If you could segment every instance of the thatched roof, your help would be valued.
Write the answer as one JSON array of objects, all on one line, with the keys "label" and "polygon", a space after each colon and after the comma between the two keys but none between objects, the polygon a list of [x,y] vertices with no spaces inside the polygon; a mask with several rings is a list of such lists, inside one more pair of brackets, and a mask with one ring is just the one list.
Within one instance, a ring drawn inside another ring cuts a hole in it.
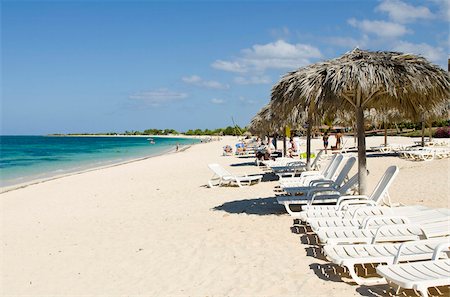
[{"label": "thatched roof", "polygon": [[272,102],[276,102],[281,111],[287,111],[294,107],[308,111],[308,115],[321,116],[326,113],[331,114],[341,111],[353,111],[356,116],[356,123],[358,143],[358,168],[359,190],[360,194],[366,194],[367,176],[367,168],[364,132],[364,111],[371,108],[380,109],[397,109],[401,114],[413,119],[417,119],[427,112],[437,109],[442,104],[448,104],[450,96],[450,78],[448,73],[419,56],[394,52],[372,52],[355,49],[338,58],[311,65],[286,74],[272,89]]},{"label": "thatched roof", "polygon": [[356,106],[379,108],[384,107],[390,107],[397,108],[410,117],[418,118],[422,111],[435,109],[443,102],[448,102],[450,97],[449,92],[450,79],[448,73],[419,56],[394,52],[372,52],[355,49],[341,57],[301,68],[296,71],[287,73],[272,89],[272,101],[277,101],[286,110],[295,107],[309,109],[314,112],[321,111],[329,111],[334,109],[347,110],[352,109]]},{"label": "thatched roof", "polygon": [[275,109],[273,103],[269,103],[260,110],[252,119],[248,128],[249,131],[255,134],[276,133],[280,133],[286,126],[297,127],[303,125],[306,121],[306,113],[298,108],[295,107],[285,114],[278,113]]}]

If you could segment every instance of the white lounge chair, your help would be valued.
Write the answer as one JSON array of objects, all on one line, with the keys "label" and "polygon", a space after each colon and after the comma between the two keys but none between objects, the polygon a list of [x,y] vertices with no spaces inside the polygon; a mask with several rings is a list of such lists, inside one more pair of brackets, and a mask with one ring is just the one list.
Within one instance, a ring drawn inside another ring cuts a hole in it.
[{"label": "white lounge chair", "polygon": [[310,205],[303,207],[306,209],[295,214],[294,217],[305,221],[309,218],[318,217],[342,217],[348,207],[352,207],[366,205],[370,205],[374,206],[379,204],[382,202],[387,205],[392,205],[388,192],[389,188],[399,171],[398,167],[394,165],[389,167],[383,175],[370,196],[361,195],[347,196],[343,196],[338,199],[336,205]]},{"label": "white lounge chair", "polygon": [[345,164],[341,169],[336,178],[332,178],[328,179],[324,178],[319,178],[311,177],[312,179],[307,186],[300,186],[300,184],[293,183],[287,186],[283,187],[285,192],[290,195],[294,195],[298,193],[308,191],[312,188],[314,188],[318,186],[323,187],[330,187],[334,188],[339,189],[340,187],[348,176],[348,174],[352,168],[356,161],[356,157],[351,157],[347,159]]},{"label": "white lounge chair", "polygon": [[[364,278],[357,275],[355,265],[374,264],[392,264],[396,261],[406,262],[411,261],[419,261],[431,258],[437,246],[447,239],[439,238],[432,238],[434,239],[420,240],[403,243],[360,244],[338,245],[324,245],[323,250],[328,260],[336,264],[344,267],[348,269],[350,275],[357,284],[362,285],[370,285],[384,283],[387,281],[383,278]],[[401,257],[397,258],[400,249],[401,251]]]},{"label": "white lounge chair", "polygon": [[428,291],[429,287],[450,286],[450,259],[439,259],[443,251],[450,252],[450,242],[447,241],[440,244],[434,250],[431,260],[408,263],[403,263],[399,264],[397,259],[401,259],[402,255],[403,249],[399,250],[396,259],[392,265],[379,265],[376,270],[378,274],[385,278],[390,283],[397,284],[398,288],[413,289],[419,292],[422,297],[428,297]]},{"label": "white lounge chair", "polygon": [[[450,213],[448,209],[439,210],[431,209],[425,212],[428,218],[421,218],[411,219],[405,217],[405,224],[397,224],[392,221],[395,217],[388,221],[389,217],[379,218],[375,217],[373,221],[379,223],[378,225],[370,224],[359,229],[342,227],[340,228],[321,228],[316,232],[320,242],[323,244],[337,244],[362,243],[397,242],[414,240],[437,237],[441,237],[450,235],[450,230],[448,221],[450,220]],[[386,225],[384,220],[388,220]]]},{"label": "white lounge chair", "polygon": [[[293,177],[298,173],[306,171],[307,165],[304,161],[300,160],[295,160],[291,159],[291,161],[286,163],[287,164],[274,164],[270,166],[271,170],[281,178],[286,177]],[[320,168],[318,162],[319,162],[321,158],[322,152],[319,152],[314,159],[310,166],[311,170],[316,171]]]},{"label": "white lounge chair", "polygon": [[281,187],[286,187],[293,184],[298,185],[308,185],[311,180],[316,179],[332,179],[340,165],[343,160],[343,154],[339,154],[334,156],[329,163],[323,170],[319,171],[313,170],[315,171],[304,171],[300,173],[300,176],[296,177],[280,177],[279,183]]},{"label": "white lounge chair", "polygon": [[324,203],[336,203],[337,199],[342,196],[348,194],[358,183],[358,177],[356,173],[355,175],[348,180],[345,184],[340,187],[335,185],[327,186],[328,185],[323,186],[319,183],[314,187],[310,187],[308,191],[305,191],[303,195],[285,196],[281,196],[277,197],[277,202],[285,206],[287,212],[292,215],[295,216],[298,212],[291,210],[291,205],[308,205]]},{"label": "white lounge chair", "polygon": [[334,217],[324,216],[326,217],[315,217],[307,218],[306,221],[314,232],[324,229],[340,229],[344,228],[361,229],[382,225],[395,224],[400,224],[409,223],[411,219],[413,222],[418,217],[420,219],[430,209],[424,206],[418,205],[411,206],[388,207],[384,206],[365,206],[349,209],[340,216]]},{"label": "white lounge chair", "polygon": [[250,185],[253,183],[259,183],[262,179],[263,175],[242,175],[240,176],[231,174],[220,165],[215,163],[207,165],[214,172],[214,176],[208,181],[208,186],[211,188],[216,186],[212,183],[217,182],[217,186],[220,186],[224,184],[237,184],[240,188],[244,185]]}]

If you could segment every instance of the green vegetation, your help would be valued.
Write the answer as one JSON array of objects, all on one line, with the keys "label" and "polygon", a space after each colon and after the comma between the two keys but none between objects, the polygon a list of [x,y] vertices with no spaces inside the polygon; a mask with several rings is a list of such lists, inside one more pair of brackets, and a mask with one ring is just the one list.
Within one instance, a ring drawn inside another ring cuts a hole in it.
[{"label": "green vegetation", "polygon": [[209,135],[213,136],[224,135],[240,135],[246,132],[246,128],[243,128],[238,126],[234,126],[236,127],[229,126],[225,128],[220,128],[212,130],[207,129],[203,130],[200,129],[190,130],[187,131],[183,134],[188,135]]},{"label": "green vegetation", "polygon": [[124,135],[167,135],[171,134],[172,135],[176,135],[180,134],[180,133],[173,129],[163,129],[165,130],[157,129],[147,129],[142,132],[140,131],[125,131]]},{"label": "green vegetation", "polygon": [[241,135],[247,131],[246,128],[242,128],[237,125],[235,127],[229,126],[225,128],[218,128],[213,130],[207,129],[201,130],[203,129],[188,130],[185,132],[179,132],[173,129],[147,129],[143,131],[133,130],[122,133],[111,132],[105,133],[81,133],[59,134],[60,133],[51,134],[49,135],[56,136],[62,136],[93,135],[112,135],[110,136],[119,135],[178,135],[182,134],[187,135],[208,135],[212,136],[227,135]]}]

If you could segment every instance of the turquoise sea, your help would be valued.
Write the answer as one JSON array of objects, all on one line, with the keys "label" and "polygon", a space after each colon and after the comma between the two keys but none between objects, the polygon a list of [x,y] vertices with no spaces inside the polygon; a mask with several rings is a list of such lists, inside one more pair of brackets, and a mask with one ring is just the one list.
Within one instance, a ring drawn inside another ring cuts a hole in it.
[{"label": "turquoise sea", "polygon": [[154,143],[150,142],[149,137],[79,137],[42,136],[0,136],[0,186],[8,186],[54,176],[117,163],[158,155],[174,150],[177,144],[181,146],[199,143],[199,139],[152,137]]}]

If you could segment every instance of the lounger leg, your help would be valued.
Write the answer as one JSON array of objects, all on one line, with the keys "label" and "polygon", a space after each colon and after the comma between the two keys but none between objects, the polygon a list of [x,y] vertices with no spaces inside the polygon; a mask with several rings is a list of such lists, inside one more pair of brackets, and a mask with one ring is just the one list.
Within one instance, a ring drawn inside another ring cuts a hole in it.
[{"label": "lounger leg", "polygon": [[237,185],[240,187],[242,187],[242,185],[240,181],[238,180],[236,180]]},{"label": "lounger leg", "polygon": [[354,264],[349,265],[345,265],[344,263],[344,265],[348,270],[350,275],[355,282],[359,285],[371,285],[382,284],[386,283],[386,280],[383,278],[369,278],[367,279],[359,277],[356,272],[356,268]]},{"label": "lounger leg", "polygon": [[416,290],[419,291],[422,297],[428,297],[428,289],[427,287],[419,286],[418,286]]},{"label": "lounger leg", "polygon": [[292,211],[290,208],[290,204],[285,202],[286,203],[283,203],[287,212],[292,216],[294,216],[300,212],[298,212]]}]

